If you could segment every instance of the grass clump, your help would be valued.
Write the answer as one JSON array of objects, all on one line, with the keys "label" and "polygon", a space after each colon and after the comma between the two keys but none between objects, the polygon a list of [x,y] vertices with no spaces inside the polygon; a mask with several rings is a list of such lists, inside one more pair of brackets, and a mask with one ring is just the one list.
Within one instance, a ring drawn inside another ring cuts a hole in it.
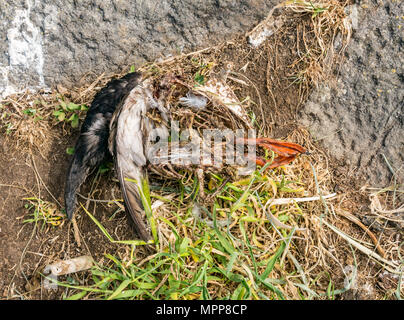
[{"label": "grass clump", "polygon": [[301,274],[297,267],[302,268],[295,255],[299,254],[295,242],[306,237],[305,232],[308,216],[308,206],[292,200],[285,205],[271,204],[275,198],[304,196],[312,192],[304,179],[310,176],[297,170],[298,174],[291,172],[300,167],[301,163],[291,167],[282,167],[275,171],[256,170],[252,175],[232,182],[226,182],[225,176],[212,174],[204,186],[206,196],[215,195],[211,201],[205,202],[197,197],[199,184],[196,177],[192,176],[178,185],[176,181],[165,181],[150,186],[151,205],[157,229],[158,246],[147,246],[147,253],[139,249],[140,243],[135,243],[130,240],[114,240],[98,220],[92,218],[109,241],[130,244],[131,250],[125,257],[105,254],[106,262],[95,266],[91,271],[91,281],[85,286],[74,286],[60,281],[59,285],[72,289],[69,298],[134,299],[298,299],[325,296],[325,293],[318,292],[310,274]]}]

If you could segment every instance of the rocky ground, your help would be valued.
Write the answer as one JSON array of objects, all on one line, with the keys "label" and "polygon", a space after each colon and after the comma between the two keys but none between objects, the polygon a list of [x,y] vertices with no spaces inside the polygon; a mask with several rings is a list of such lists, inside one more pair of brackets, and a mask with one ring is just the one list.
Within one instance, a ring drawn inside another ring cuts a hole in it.
[{"label": "rocky ground", "polygon": [[313,93],[300,115],[303,124],[310,128],[310,132],[328,148],[332,155],[344,161],[356,177],[371,185],[384,186],[394,180],[393,175],[386,162],[387,159],[395,173],[395,178],[402,183],[404,175],[404,97],[404,3],[400,1],[359,1],[350,15],[354,16],[354,28],[352,40],[347,48],[344,62],[336,72],[338,75],[337,80],[323,84]]},{"label": "rocky ground", "polygon": [[76,2],[27,0],[21,1],[14,0],[0,2],[0,71],[0,94],[27,87],[50,86],[62,83],[66,86],[73,85],[87,73],[91,73],[92,80],[103,72],[121,71],[122,67],[132,64],[137,64],[167,55],[209,46],[231,37],[240,32],[246,32],[266,16],[270,9],[277,1],[251,0],[236,1],[220,0],[195,1],[191,0],[159,1],[114,1],[88,0]]}]

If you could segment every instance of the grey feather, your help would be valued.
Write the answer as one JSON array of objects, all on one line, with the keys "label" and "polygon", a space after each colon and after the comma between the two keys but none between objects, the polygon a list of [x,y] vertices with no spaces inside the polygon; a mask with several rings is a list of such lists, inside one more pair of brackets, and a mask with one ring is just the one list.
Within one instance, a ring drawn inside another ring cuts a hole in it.
[{"label": "grey feather", "polygon": [[179,100],[183,105],[189,107],[197,109],[201,109],[206,107],[208,101],[207,98],[204,97],[200,95],[196,95],[189,91],[185,97],[181,97]]},{"label": "grey feather", "polygon": [[139,190],[142,186],[141,182],[147,178],[145,172],[146,158],[144,152],[145,134],[144,129],[144,114],[146,113],[148,104],[143,85],[133,90],[123,102],[118,107],[112,118],[110,127],[109,148],[114,157],[115,163],[115,168],[120,184],[124,200],[126,211],[130,216],[139,235],[144,241],[148,241],[152,239],[151,231],[147,221]]}]

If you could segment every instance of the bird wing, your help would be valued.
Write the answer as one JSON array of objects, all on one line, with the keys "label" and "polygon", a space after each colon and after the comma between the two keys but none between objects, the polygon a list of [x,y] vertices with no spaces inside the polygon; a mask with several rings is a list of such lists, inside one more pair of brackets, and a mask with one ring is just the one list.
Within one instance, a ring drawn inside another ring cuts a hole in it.
[{"label": "bird wing", "polygon": [[140,77],[140,73],[131,73],[119,79],[111,80],[95,97],[88,112],[81,128],[81,134],[77,141],[75,148],[75,152],[70,163],[66,179],[65,192],[65,203],[67,216],[70,220],[74,213],[76,201],[76,193],[80,186],[84,181],[91,170],[99,165],[108,153],[108,141],[110,120],[117,106],[138,83]]},{"label": "bird wing", "polygon": [[118,156],[115,163],[115,168],[117,173],[121,188],[125,204],[126,211],[130,216],[134,224],[134,226],[139,235],[144,241],[148,241],[152,239],[151,230],[145,211],[144,201],[148,201],[145,198],[146,193],[144,189],[145,180],[147,184],[147,176],[143,167],[136,166],[132,166],[129,168],[125,165],[120,156]]},{"label": "bird wing", "polygon": [[143,204],[145,192],[144,188],[147,177],[145,170],[146,160],[144,149],[144,144],[148,134],[145,130],[143,123],[143,118],[147,110],[147,98],[144,93],[144,89],[142,85],[138,85],[128,96],[117,109],[112,119],[110,128],[109,147],[112,154],[114,155],[115,167],[120,184],[124,200],[126,211],[130,216],[139,235],[143,240],[148,241],[152,239],[150,224],[148,222]]}]

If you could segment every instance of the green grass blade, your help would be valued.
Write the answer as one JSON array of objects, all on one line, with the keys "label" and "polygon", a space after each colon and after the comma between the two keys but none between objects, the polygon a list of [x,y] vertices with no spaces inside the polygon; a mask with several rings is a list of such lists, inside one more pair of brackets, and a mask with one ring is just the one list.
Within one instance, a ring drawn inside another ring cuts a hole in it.
[{"label": "green grass blade", "polygon": [[83,290],[84,291],[82,291],[78,293],[68,297],[63,300],[79,300],[83,298],[88,292]]},{"label": "green grass blade", "polygon": [[123,291],[131,282],[131,280],[124,280],[119,286],[113,293],[113,294],[109,296],[107,300],[111,300],[113,299]]}]

